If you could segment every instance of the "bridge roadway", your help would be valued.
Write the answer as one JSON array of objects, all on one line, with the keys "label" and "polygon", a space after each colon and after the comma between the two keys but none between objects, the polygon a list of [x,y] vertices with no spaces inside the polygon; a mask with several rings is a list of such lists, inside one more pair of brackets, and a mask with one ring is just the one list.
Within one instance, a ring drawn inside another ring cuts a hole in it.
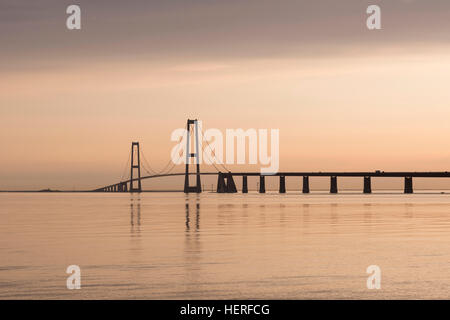
[{"label": "bridge roadway", "polygon": [[[316,176],[329,177],[333,176],[338,177],[406,177],[441,178],[450,178],[450,172],[395,172],[376,171],[372,172],[280,172],[273,174],[266,174],[266,176]],[[186,174],[184,173],[176,173],[144,176],[140,179],[146,179],[163,177],[174,176],[183,176]],[[232,172],[232,176],[260,176],[263,175],[259,172]],[[199,175],[218,175],[218,172],[203,172]],[[195,171],[188,174],[191,175],[196,175]],[[127,183],[131,181],[130,179],[126,181],[122,181]],[[132,180],[134,181],[139,180],[136,178]]]},{"label": "bridge roadway", "polygon": [[[450,178],[450,172],[415,172],[402,171],[394,172],[377,171],[367,172],[336,172],[332,171],[328,172],[320,172],[278,172],[274,174],[261,174],[261,172],[231,172],[232,177],[239,176],[247,177],[250,176],[257,176],[261,179],[266,176],[276,176],[280,177],[280,183],[284,184],[284,177],[304,177],[304,184],[309,184],[308,177],[331,177],[331,184],[337,185],[336,179],[338,177],[364,177],[367,184],[365,191],[371,192],[371,185],[370,178],[375,177],[394,177],[405,178],[405,193],[412,193],[412,178]],[[114,184],[93,190],[94,191],[127,191],[126,185],[132,181],[138,181],[138,178],[134,178]],[[154,175],[142,176],[140,180],[177,176],[183,176],[186,174],[184,173],[174,173]],[[220,172],[204,172],[199,174],[203,176],[212,175],[218,175]],[[194,171],[188,174],[191,175],[198,175]],[[336,192],[331,193],[337,193],[337,186],[336,187]]]}]

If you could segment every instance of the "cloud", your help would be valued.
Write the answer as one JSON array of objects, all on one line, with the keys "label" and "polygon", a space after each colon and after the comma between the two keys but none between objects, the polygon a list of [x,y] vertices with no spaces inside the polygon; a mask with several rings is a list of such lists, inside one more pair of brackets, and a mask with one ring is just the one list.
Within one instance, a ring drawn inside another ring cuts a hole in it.
[{"label": "cloud", "polygon": [[[195,65],[199,61],[227,61],[244,58],[295,57],[353,53],[355,46],[379,48],[395,45],[402,47],[419,43],[426,45],[447,44],[450,39],[450,18],[450,4],[449,0],[408,1],[404,0],[386,1],[350,0],[346,1],[326,0],[305,1],[293,0],[278,1],[272,0],[191,0],[151,1],[138,0],[128,1],[96,1],[78,0],[82,10],[82,31],[67,31],[65,24],[66,15],[65,10],[70,1],[45,0],[37,2],[30,2],[22,0],[4,0],[1,5],[0,16],[0,41],[2,45],[0,67],[5,69],[36,68],[50,68],[53,63],[59,65],[118,59],[125,61],[158,61],[165,60],[191,68],[202,70],[218,67],[210,65]],[[381,4],[383,31],[368,31],[365,23],[367,6],[377,2]]]}]

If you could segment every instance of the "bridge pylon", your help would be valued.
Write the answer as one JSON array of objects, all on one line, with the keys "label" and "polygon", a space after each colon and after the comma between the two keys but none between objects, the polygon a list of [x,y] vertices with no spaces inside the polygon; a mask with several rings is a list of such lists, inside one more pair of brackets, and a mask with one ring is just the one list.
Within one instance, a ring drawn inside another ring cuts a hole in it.
[{"label": "bridge pylon", "polygon": [[[199,147],[199,136],[198,121],[197,119],[193,120],[188,119],[187,122],[186,152],[186,159],[185,176],[184,193],[202,193],[201,186],[200,172]],[[195,158],[196,170],[196,186],[190,186],[189,181],[189,167],[191,158]],[[192,125],[195,135],[195,153],[190,151],[190,139],[191,127]]]},{"label": "bridge pylon", "polygon": [[[131,150],[131,154],[130,181],[130,186],[129,191],[132,192],[142,192],[141,180],[140,163],[140,155],[139,142],[132,142]],[[136,181],[134,181],[134,172],[136,168],[137,170],[137,187],[133,186]],[[136,149],[137,160],[137,164],[135,164],[135,151]]]}]

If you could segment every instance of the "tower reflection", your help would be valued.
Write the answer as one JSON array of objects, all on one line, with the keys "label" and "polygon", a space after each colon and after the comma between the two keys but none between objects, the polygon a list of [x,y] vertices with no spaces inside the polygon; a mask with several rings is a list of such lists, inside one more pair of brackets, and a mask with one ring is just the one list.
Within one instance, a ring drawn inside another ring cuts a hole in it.
[{"label": "tower reflection", "polygon": [[[187,196],[185,206],[185,225],[184,258],[184,266],[186,282],[185,285],[185,291],[189,293],[198,290],[198,283],[202,281],[202,248],[200,228],[200,202],[198,194],[195,199],[195,200]],[[195,226],[193,225],[193,221],[195,221]],[[190,203],[194,200],[194,203]]]},{"label": "tower reflection", "polygon": [[200,228],[200,202],[198,197],[197,197],[194,205],[190,205],[188,197],[186,200],[185,206],[186,220],[185,218],[186,231],[189,231],[191,228],[191,221],[190,217],[191,213],[192,207],[195,207],[195,231],[198,232]]},{"label": "tower reflection", "polygon": [[136,198],[131,198],[130,201],[130,220],[131,232],[140,232],[141,220],[141,206],[140,197]]}]

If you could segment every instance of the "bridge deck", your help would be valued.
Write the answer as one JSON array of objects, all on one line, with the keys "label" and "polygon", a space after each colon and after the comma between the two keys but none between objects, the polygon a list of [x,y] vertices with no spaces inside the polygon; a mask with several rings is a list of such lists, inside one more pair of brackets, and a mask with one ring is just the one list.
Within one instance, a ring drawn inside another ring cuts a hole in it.
[{"label": "bridge deck", "polygon": [[[268,174],[265,176],[323,176],[328,177],[332,176],[341,177],[406,177],[432,177],[439,178],[450,177],[450,172],[387,172],[381,171],[379,172],[280,172],[273,174]],[[232,172],[232,176],[258,176],[263,175],[259,172]],[[216,173],[204,173],[207,174],[218,174]]]},{"label": "bridge deck", "polygon": [[[323,172],[279,172],[272,174],[265,174],[265,176],[272,176],[299,177],[303,176],[314,177],[397,177],[402,178],[406,177],[417,178],[450,178],[450,172],[447,171],[443,172],[428,172],[408,171],[390,172],[380,171],[362,172],[364,171],[356,172],[339,172],[335,171]],[[140,180],[147,179],[176,176],[185,176],[184,172],[180,173],[175,173],[156,175],[143,176]],[[261,172],[232,172],[232,176],[262,176]],[[122,184],[128,183],[132,180],[126,180],[97,189],[96,190]],[[199,175],[218,175],[218,172],[204,172]],[[188,174],[191,175],[196,175],[195,171]],[[134,177],[133,181],[137,181],[139,179]]]}]

